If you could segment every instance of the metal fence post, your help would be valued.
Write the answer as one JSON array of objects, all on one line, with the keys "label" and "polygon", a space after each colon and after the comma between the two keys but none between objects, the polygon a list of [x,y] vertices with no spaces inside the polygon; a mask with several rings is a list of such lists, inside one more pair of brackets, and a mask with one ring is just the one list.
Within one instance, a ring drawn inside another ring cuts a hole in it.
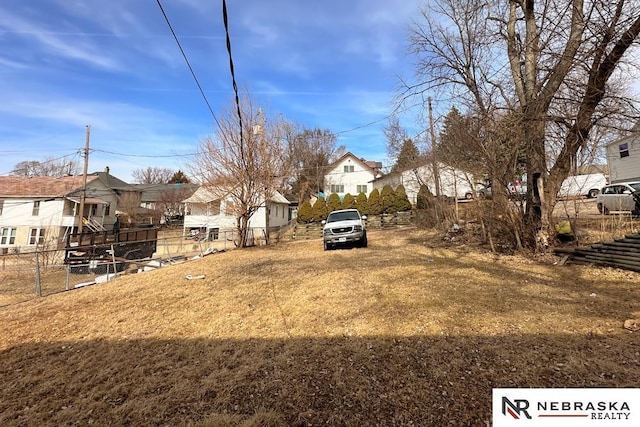
[{"label": "metal fence post", "polygon": [[69,290],[70,274],[70,267],[67,263],[65,266],[66,272],[66,277],[65,290],[67,291]]},{"label": "metal fence post", "polygon": [[171,259],[171,256],[169,248],[168,238],[165,237],[164,241],[165,245],[165,249],[166,257],[169,259]]},{"label": "metal fence post", "polygon": [[39,252],[37,247],[36,246],[35,255],[35,275],[36,273],[35,281],[35,290],[36,296],[41,297],[42,295],[41,288],[39,258]]},{"label": "metal fence post", "polygon": [[[117,268],[115,256],[114,246],[112,243],[111,248],[111,253],[114,271],[113,276],[114,280],[115,279],[117,272]],[[111,280],[109,274],[109,269],[107,266],[107,281],[109,281]]]}]

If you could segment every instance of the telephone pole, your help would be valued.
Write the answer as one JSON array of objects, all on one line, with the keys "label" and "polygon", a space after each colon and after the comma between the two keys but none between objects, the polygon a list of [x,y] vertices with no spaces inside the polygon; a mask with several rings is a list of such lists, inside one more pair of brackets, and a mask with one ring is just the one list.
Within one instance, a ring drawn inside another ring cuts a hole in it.
[{"label": "telephone pole", "polygon": [[86,194],[87,174],[88,170],[89,148],[90,138],[90,125],[86,125],[85,144],[84,153],[83,180],[83,184],[81,192],[79,209],[78,216],[78,221],[77,232],[80,233],[82,232],[83,224],[83,217],[84,209]]}]

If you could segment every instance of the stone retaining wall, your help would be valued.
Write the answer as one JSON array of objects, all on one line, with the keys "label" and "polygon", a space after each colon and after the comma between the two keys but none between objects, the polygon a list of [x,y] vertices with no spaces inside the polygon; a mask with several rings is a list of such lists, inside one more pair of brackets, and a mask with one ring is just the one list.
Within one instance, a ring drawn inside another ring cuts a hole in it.
[{"label": "stone retaining wall", "polygon": [[[415,217],[414,211],[407,211],[394,214],[373,215],[367,216],[366,224],[369,229],[391,228],[401,226],[410,225]],[[318,223],[312,223],[308,224],[295,224],[293,228],[292,239],[302,240],[303,239],[314,239],[322,237],[322,224]]]}]

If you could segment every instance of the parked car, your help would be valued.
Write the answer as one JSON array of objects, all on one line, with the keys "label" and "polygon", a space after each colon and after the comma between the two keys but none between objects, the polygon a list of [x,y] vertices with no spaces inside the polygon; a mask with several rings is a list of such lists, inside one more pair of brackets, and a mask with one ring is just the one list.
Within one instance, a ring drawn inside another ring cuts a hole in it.
[{"label": "parked car", "polygon": [[633,182],[617,183],[604,186],[596,199],[597,207],[600,213],[608,214],[612,211],[637,211],[635,195],[633,194],[640,191],[640,181],[635,181]]},{"label": "parked car", "polygon": [[[506,187],[506,193],[509,198],[516,199],[523,199],[526,197],[527,187],[526,183],[515,182],[509,182]],[[476,191],[480,198],[492,198],[492,182],[486,182],[484,183],[478,183]]]},{"label": "parked car", "polygon": [[361,216],[357,209],[346,209],[344,210],[337,210],[330,213],[325,221],[322,221],[323,227],[323,234],[324,250],[329,250],[338,245],[343,244],[354,244],[360,247],[367,247],[366,216]]},{"label": "parked car", "polygon": [[596,198],[600,192],[601,188],[605,186],[607,182],[605,174],[600,173],[596,173],[592,174],[587,174],[570,176],[564,180],[558,193],[558,197],[570,197],[585,196],[588,198]]}]

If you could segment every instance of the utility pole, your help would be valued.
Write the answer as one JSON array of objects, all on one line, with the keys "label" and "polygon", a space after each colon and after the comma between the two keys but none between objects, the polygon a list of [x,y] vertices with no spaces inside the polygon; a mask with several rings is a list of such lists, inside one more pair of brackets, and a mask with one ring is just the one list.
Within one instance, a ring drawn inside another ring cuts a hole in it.
[{"label": "utility pole", "polygon": [[428,100],[429,120],[430,124],[431,146],[432,155],[433,163],[433,169],[435,190],[435,194],[438,199],[440,198],[440,187],[439,172],[438,168],[436,140],[434,127],[433,120],[432,103],[431,97],[429,97]]},{"label": "utility pole", "polygon": [[83,178],[83,184],[81,193],[79,209],[78,216],[78,221],[77,232],[80,233],[82,232],[83,224],[83,214],[85,202],[86,194],[87,175],[88,169],[89,150],[90,134],[90,125],[86,126],[85,144],[84,155]]}]

